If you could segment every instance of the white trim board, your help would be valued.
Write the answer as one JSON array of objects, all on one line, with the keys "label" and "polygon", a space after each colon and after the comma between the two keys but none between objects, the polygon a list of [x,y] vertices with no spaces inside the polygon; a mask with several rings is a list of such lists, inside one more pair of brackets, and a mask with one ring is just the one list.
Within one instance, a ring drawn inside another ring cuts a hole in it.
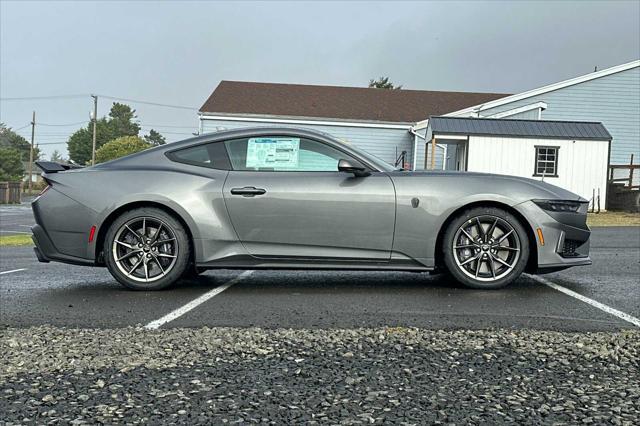
[{"label": "white trim board", "polygon": [[406,130],[408,131],[413,127],[409,124],[396,124],[374,123],[339,121],[309,120],[302,119],[282,118],[256,117],[228,116],[224,115],[216,115],[200,114],[200,120],[219,120],[245,122],[268,123],[290,124],[307,125],[318,125],[367,128],[380,128]]},{"label": "white trim board", "polygon": [[[525,112],[537,109],[540,110],[544,110],[548,107],[547,103],[543,102],[538,102],[536,103],[527,105],[498,113],[491,115],[485,117],[488,118],[503,118],[508,117]],[[540,115],[538,115],[538,119],[540,119]]]},{"label": "white trim board", "polygon": [[422,135],[416,131],[412,128],[408,131],[414,136],[413,141],[413,153],[412,170],[416,170],[417,164],[418,146],[420,138],[421,139],[426,142],[426,132],[425,130],[425,135]]},{"label": "white trim board", "polygon": [[412,125],[412,130],[415,131],[421,130],[425,128],[428,128],[429,123],[429,119],[426,119],[419,122],[417,122],[413,127]]},{"label": "white trim board", "polygon": [[433,133],[432,137],[436,139],[436,141],[439,140],[462,140],[467,141],[467,139],[469,135],[467,134],[441,134]]},{"label": "white trim board", "polygon": [[635,68],[640,66],[640,60],[636,60],[631,62],[619,65],[566,80],[538,88],[502,98],[449,113],[443,116],[464,116],[470,114],[477,114],[483,110],[489,109],[524,99],[553,91],[609,75]]}]

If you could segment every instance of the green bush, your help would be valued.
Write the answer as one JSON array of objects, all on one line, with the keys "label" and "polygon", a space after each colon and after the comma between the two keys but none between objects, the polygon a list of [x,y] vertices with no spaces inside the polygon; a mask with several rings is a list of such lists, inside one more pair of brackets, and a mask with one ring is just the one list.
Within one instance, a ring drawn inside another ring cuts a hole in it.
[{"label": "green bush", "polygon": [[96,163],[100,163],[113,160],[121,157],[145,150],[153,146],[143,139],[137,136],[123,136],[106,143],[96,151]]},{"label": "green bush", "polygon": [[0,181],[21,181],[24,175],[24,168],[21,159],[21,152],[14,148],[0,147]]}]

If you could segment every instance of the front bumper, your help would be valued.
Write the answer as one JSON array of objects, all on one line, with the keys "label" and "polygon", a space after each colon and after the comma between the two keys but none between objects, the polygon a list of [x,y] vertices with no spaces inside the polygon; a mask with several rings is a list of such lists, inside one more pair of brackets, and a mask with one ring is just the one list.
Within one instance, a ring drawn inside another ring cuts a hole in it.
[{"label": "front bumper", "polygon": [[[527,218],[532,227],[531,231],[535,237],[536,242],[537,264],[534,272],[541,273],[553,272],[575,266],[581,266],[593,264],[589,256],[590,244],[589,240],[591,232],[585,224],[587,206],[585,205],[581,212],[553,217],[530,200],[515,207]],[[543,233],[544,245],[538,236],[538,228]]]}]

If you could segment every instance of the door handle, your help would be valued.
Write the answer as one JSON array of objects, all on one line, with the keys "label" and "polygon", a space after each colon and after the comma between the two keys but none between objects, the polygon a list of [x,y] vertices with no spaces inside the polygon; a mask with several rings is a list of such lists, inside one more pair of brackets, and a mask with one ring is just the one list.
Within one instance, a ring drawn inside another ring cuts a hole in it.
[{"label": "door handle", "polygon": [[241,188],[235,188],[231,189],[231,194],[234,195],[241,195],[245,197],[252,197],[258,195],[262,195],[266,193],[266,190],[261,188],[249,187],[245,187]]}]

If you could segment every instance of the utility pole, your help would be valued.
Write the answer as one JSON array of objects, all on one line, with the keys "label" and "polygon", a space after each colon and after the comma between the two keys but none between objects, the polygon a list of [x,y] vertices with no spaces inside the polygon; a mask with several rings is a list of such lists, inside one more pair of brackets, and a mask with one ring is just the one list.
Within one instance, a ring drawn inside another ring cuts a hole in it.
[{"label": "utility pole", "polygon": [[93,116],[92,118],[93,122],[92,148],[92,160],[90,164],[95,165],[96,143],[97,121],[97,108],[98,96],[96,95],[91,95],[94,101]]},{"label": "utility pole", "polygon": [[30,147],[29,166],[29,179],[28,184],[29,196],[32,192],[32,182],[33,166],[34,146],[35,124],[35,111],[33,111],[31,126],[32,126],[31,133],[31,143]]}]

